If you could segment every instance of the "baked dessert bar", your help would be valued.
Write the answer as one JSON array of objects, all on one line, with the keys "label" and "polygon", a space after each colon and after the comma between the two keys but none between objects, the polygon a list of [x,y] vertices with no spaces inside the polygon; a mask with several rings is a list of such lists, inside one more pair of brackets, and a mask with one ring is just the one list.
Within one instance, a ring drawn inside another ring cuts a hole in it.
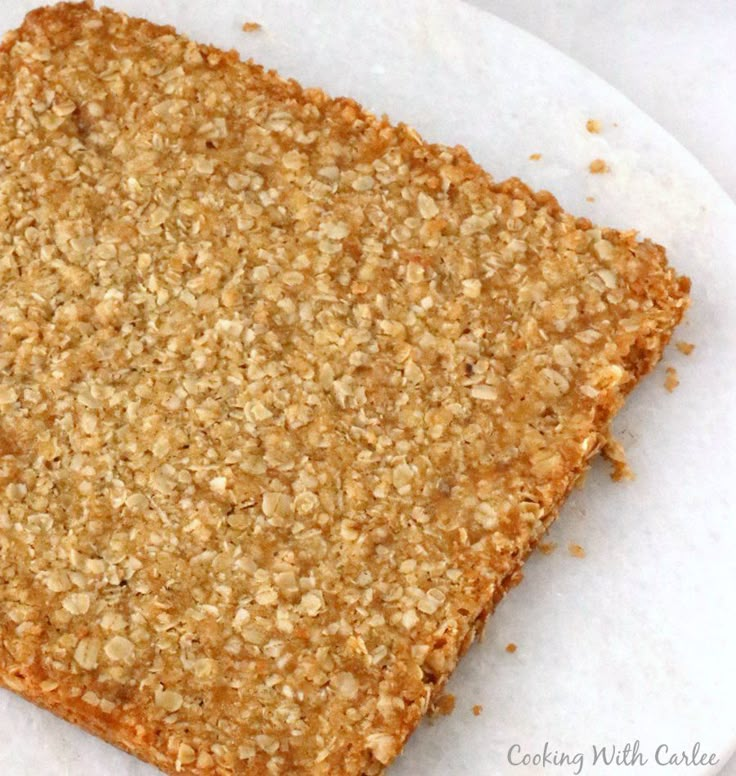
[{"label": "baked dessert bar", "polygon": [[3,40],[0,63],[0,680],[11,689],[167,771],[203,774],[375,774],[396,756],[599,447],[626,393],[655,364],[687,304],[688,281],[668,267],[662,247],[566,214],[550,194],[532,192],[518,180],[495,183],[462,149],[427,144],[410,128],[368,115],[350,99],[333,99],[164,28],[83,3],[38,9]]}]

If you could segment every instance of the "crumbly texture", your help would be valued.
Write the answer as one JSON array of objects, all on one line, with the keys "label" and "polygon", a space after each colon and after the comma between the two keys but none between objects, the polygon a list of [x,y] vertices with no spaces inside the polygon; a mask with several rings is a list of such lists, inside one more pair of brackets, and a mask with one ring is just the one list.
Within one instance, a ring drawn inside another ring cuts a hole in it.
[{"label": "crumbly texture", "polygon": [[0,47],[0,675],[5,685],[169,772],[236,774],[375,774],[394,758],[551,521],[601,443],[602,433],[636,381],[654,365],[687,304],[688,282],[667,266],[662,247],[566,214],[548,192],[534,193],[516,179],[496,184],[462,149],[427,144],[410,128],[372,117],[350,99],[334,99],[157,26],[83,4],[36,10]]},{"label": "crumbly texture", "polygon": [[253,32],[258,31],[262,29],[262,25],[260,23],[249,21],[243,22],[243,24],[241,29],[245,32]]},{"label": "crumbly texture", "polygon": [[515,643],[511,642],[506,645],[505,650],[507,653],[512,654],[516,652],[517,650],[517,646]]},{"label": "crumbly texture", "polygon": [[609,431],[605,438],[604,444],[602,448],[602,454],[611,464],[611,478],[615,481],[628,480],[630,481],[635,479],[635,475],[628,463],[624,447],[609,429]]},{"label": "crumbly texture", "polygon": [[670,366],[666,368],[666,374],[664,384],[668,392],[672,392],[678,387],[680,383],[678,375],[676,368]]},{"label": "crumbly texture", "polygon": [[483,710],[483,706],[480,704],[474,704],[472,708],[472,712],[475,717],[480,716]]},{"label": "crumbly texture", "polygon": [[538,548],[541,553],[545,555],[550,555],[554,552],[557,547],[557,542],[541,542],[538,544]]},{"label": "crumbly texture", "polygon": [[537,161],[541,159],[543,154],[539,153],[531,153],[529,157],[530,160]]},{"label": "crumbly texture", "polygon": [[678,351],[684,355],[688,356],[691,355],[695,348],[695,344],[685,341],[678,341],[676,344]]},{"label": "crumbly texture", "polygon": [[587,120],[586,125],[586,129],[589,133],[594,134],[600,133],[602,129],[602,125],[600,121],[592,118]]},{"label": "crumbly texture", "polygon": [[456,704],[456,698],[454,694],[448,693],[441,693],[433,702],[431,713],[434,716],[449,716],[454,712]]}]

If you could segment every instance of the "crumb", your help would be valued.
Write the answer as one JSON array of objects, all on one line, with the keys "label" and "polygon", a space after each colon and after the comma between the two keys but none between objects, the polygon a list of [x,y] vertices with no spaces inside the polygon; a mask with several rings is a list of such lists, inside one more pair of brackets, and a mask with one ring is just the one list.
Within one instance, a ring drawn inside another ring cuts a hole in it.
[{"label": "crumb", "polygon": [[574,543],[570,543],[568,546],[568,551],[571,556],[581,559],[585,557],[585,551],[583,547],[578,544]]},{"label": "crumb", "polygon": [[589,171],[593,174],[601,174],[609,171],[610,169],[604,159],[594,159],[589,165]]},{"label": "crumb", "polygon": [[686,355],[690,355],[693,351],[695,349],[695,345],[691,343],[682,341],[676,343],[676,347],[682,354]]},{"label": "crumb", "polygon": [[480,704],[474,704],[472,708],[472,712],[475,717],[480,716],[483,710],[483,706]]},{"label": "crumb", "polygon": [[611,463],[611,477],[614,481],[629,480],[635,479],[635,474],[628,464],[623,446],[612,434],[609,429],[602,451],[602,455]]},{"label": "crumb", "polygon": [[511,642],[506,645],[505,650],[508,653],[512,654],[517,651],[517,646],[515,643]]},{"label": "crumb", "polygon": [[555,550],[557,546],[557,542],[546,542],[538,544],[538,548],[541,553],[545,555],[551,555]]},{"label": "crumb", "polygon": [[581,490],[584,486],[588,476],[588,470],[584,470],[578,477],[574,484],[574,489]]},{"label": "crumb", "polygon": [[677,374],[677,370],[673,367],[666,367],[666,375],[664,385],[668,392],[672,392],[680,383]]},{"label": "crumb", "polygon": [[518,569],[512,573],[508,579],[508,589],[511,589],[517,586],[522,582],[524,578],[524,572],[520,569]]},{"label": "crumb", "polygon": [[529,157],[530,160],[537,161],[541,159],[542,155],[541,153],[532,153]]},{"label": "crumb", "polygon": [[262,29],[262,24],[255,22],[248,21],[242,24],[242,30],[245,32],[254,32]]},{"label": "crumb", "polygon": [[436,716],[440,715],[444,716],[448,716],[454,712],[456,701],[455,695],[447,693],[449,694],[443,694],[437,698],[434,704],[432,715]]},{"label": "crumb", "polygon": [[588,119],[586,123],[586,128],[589,133],[596,134],[600,133],[602,127],[601,122],[595,119]]},{"label": "crumb", "polygon": [[587,196],[589,197],[586,197],[586,201],[591,202],[595,202],[595,197],[591,196]]}]

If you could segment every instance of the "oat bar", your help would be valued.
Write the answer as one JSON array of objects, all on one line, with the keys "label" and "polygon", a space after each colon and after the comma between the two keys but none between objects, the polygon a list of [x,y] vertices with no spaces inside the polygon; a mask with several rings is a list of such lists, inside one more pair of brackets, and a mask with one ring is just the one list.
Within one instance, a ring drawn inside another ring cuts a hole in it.
[{"label": "oat bar", "polygon": [[396,756],[568,494],[605,439],[611,418],[637,380],[654,366],[687,304],[688,281],[668,267],[662,247],[566,214],[549,193],[531,191],[517,179],[496,183],[461,149],[425,143],[413,129],[371,116],[350,99],[334,99],[164,28],[83,3],[38,9],[0,47],[0,679],[4,685],[166,771],[199,774],[376,774]]}]

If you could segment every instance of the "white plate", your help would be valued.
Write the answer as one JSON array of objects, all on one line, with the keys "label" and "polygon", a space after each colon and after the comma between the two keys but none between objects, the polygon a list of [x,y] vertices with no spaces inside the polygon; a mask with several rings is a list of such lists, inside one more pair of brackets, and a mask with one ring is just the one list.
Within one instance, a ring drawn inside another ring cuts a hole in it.
[{"label": "white plate", "polygon": [[[499,178],[514,174],[557,195],[566,208],[610,226],[632,227],[668,246],[672,263],[693,278],[693,309],[678,336],[698,345],[689,359],[670,348],[665,360],[678,368],[682,385],[671,395],[664,391],[662,368],[635,392],[616,424],[638,477],[634,483],[612,484],[603,465],[596,465],[584,489],[573,494],[551,534],[560,547],[551,557],[535,556],[527,563],[524,583],[510,594],[488,625],[485,642],[466,657],[448,689],[458,696],[455,714],[417,732],[390,773],[471,776],[498,774],[707,774],[719,767],[659,767],[654,760],[656,747],[665,743],[672,751],[691,750],[696,741],[723,764],[736,746],[736,524],[731,483],[736,475],[736,423],[731,401],[736,375],[736,207],[683,148],[610,86],[542,42],[488,14],[453,0],[354,1],[212,0],[114,0],[117,8],[175,25],[196,38],[236,49],[305,83],[355,97],[374,110],[415,125],[428,139],[463,144]],[[9,776],[97,773],[143,776],[151,769],[4,692],[0,696],[0,772]],[[592,766],[592,747],[638,741],[648,764],[633,768]],[[546,741],[553,753],[583,756],[583,765],[511,766],[506,757],[515,743],[521,756],[541,753]],[[0,8],[0,28],[15,27],[35,0],[23,0]],[[611,174],[590,176],[586,165],[598,156],[610,163]],[[574,559],[564,550],[572,540],[586,547],[586,559]],[[603,121],[600,136],[584,131],[589,116]],[[246,19],[263,23],[264,30],[247,34],[239,29]],[[511,640],[520,646],[513,656],[503,650]],[[470,713],[474,703],[485,707],[480,717]]]}]

